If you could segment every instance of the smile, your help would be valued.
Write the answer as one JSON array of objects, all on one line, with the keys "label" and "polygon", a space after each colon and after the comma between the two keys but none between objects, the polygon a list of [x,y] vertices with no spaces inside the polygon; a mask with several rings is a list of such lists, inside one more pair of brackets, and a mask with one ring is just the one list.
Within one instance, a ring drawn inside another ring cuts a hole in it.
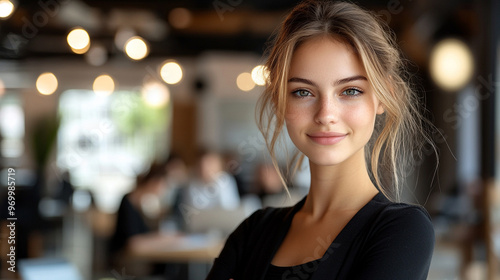
[{"label": "smile", "polygon": [[322,145],[332,145],[337,143],[344,139],[347,135],[348,134],[332,133],[313,133],[311,134],[307,134],[310,139],[316,143]]}]

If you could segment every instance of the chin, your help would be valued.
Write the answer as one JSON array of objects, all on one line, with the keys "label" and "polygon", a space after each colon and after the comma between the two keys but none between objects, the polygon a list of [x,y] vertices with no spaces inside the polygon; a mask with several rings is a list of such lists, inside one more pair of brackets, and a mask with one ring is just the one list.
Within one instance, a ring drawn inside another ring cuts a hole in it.
[{"label": "chin", "polygon": [[322,166],[334,166],[339,164],[346,160],[345,159],[344,157],[339,157],[339,155],[327,155],[323,154],[317,155],[312,155],[310,156],[306,155],[311,163],[314,163],[315,165]]},{"label": "chin", "polygon": [[341,161],[336,161],[332,160],[328,161],[323,160],[321,161],[310,161],[313,163],[317,166],[334,166],[338,165],[343,162]]}]

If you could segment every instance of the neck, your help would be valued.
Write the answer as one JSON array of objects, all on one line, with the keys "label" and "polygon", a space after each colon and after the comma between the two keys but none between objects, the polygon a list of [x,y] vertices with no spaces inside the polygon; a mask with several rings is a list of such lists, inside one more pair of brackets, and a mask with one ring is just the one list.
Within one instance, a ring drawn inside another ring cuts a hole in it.
[{"label": "neck", "polygon": [[378,191],[370,179],[366,166],[363,149],[362,149],[340,164],[329,166],[319,166],[310,161],[311,181],[311,185],[308,197],[302,210],[308,212],[318,218],[323,216],[327,213],[339,211],[357,211],[372,199],[378,192]]}]

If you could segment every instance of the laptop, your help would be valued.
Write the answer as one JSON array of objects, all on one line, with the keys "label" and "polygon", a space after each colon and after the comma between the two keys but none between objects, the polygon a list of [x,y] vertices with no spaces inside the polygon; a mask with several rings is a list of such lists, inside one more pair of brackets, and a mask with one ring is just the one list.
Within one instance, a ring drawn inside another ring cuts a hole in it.
[{"label": "laptop", "polygon": [[18,264],[19,274],[22,280],[83,280],[82,276],[76,267],[71,263],[64,259],[56,258],[41,258],[37,259],[23,259],[19,260]]}]

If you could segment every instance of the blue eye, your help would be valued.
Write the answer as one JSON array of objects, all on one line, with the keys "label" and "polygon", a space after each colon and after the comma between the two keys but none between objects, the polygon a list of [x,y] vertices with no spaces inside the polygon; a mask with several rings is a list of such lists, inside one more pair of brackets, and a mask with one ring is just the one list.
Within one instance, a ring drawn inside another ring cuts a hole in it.
[{"label": "blue eye", "polygon": [[349,88],[342,92],[342,95],[349,96],[356,96],[363,93],[362,91],[354,88]]},{"label": "blue eye", "polygon": [[309,91],[305,90],[296,90],[291,93],[297,97],[301,98],[306,97],[311,95],[311,93]]}]

